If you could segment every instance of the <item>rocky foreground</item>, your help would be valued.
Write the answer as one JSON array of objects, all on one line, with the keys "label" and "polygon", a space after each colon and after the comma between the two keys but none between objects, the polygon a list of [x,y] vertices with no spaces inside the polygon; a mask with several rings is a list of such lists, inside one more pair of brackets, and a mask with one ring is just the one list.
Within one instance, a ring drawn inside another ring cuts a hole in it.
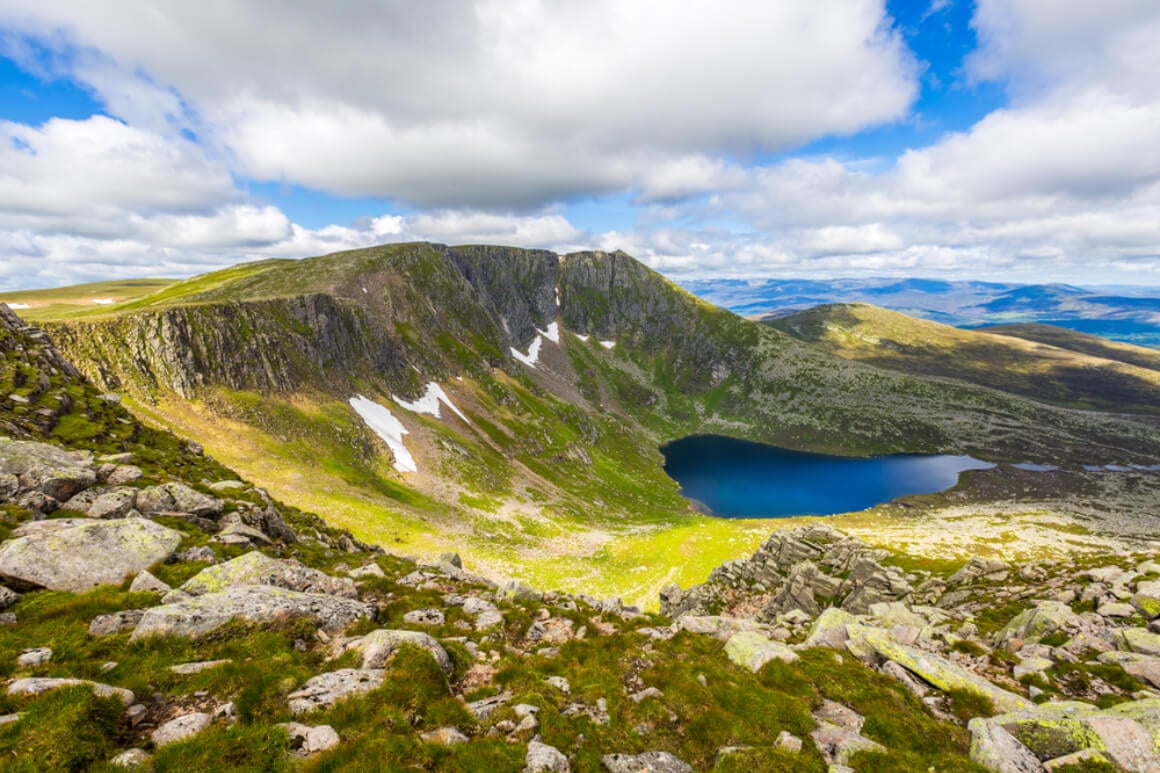
[{"label": "rocky foreground", "polygon": [[[891,557],[826,526],[775,533],[752,558],[724,565],[701,587],[665,590],[662,617],[582,596],[538,592],[514,582],[502,587],[464,570],[453,554],[436,566],[390,557],[311,520],[294,527],[264,492],[236,480],[185,482],[147,477],[129,453],[100,457],[39,442],[0,439],[0,508],[7,537],[0,545],[0,669],[6,674],[0,744],[19,769],[195,769],[203,765],[247,769],[368,770],[412,768],[546,771],[772,770],[1160,770],[1160,617],[1160,565],[1140,556],[1127,564],[1067,568],[972,560],[947,577],[890,564]],[[83,729],[79,743],[51,743],[61,721]]]}]

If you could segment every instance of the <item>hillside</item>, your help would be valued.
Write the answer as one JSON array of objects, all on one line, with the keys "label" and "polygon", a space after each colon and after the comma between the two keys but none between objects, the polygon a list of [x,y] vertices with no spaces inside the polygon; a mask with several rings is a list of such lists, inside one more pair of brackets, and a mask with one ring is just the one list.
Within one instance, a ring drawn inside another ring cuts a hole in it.
[{"label": "hillside", "polygon": [[999,325],[978,328],[981,332],[1018,338],[1046,344],[1055,347],[1083,353],[1095,357],[1122,362],[1142,368],[1160,371],[1160,352],[1153,349],[1117,343],[1100,337],[1050,325],[1028,323],[1022,324]]},{"label": "hillside", "polygon": [[203,453],[198,443],[142,426],[113,399],[86,382],[45,336],[0,307],[0,454],[0,756],[11,771],[218,770],[286,772],[406,770],[589,773],[874,770],[882,773],[1011,771],[1139,771],[1160,768],[1160,636],[1143,627],[1160,615],[1160,569],[1155,552],[1120,544],[1106,553],[1019,564],[984,558],[939,564],[925,555],[879,549],[821,523],[775,532],[749,557],[722,564],[700,586],[664,588],[660,616],[588,595],[545,592],[514,582],[499,585],[465,568],[456,553],[425,564],[373,548],[278,500]]},{"label": "hillside", "polygon": [[[698,582],[717,564],[757,545],[768,525],[704,518],[692,512],[662,468],[659,444],[695,432],[715,432],[800,449],[855,455],[897,452],[959,452],[993,460],[1152,464],[1160,455],[1160,440],[1149,427],[1121,418],[1069,411],[977,386],[895,372],[851,362],[697,300],[623,253],[553,253],[505,248],[402,244],[307,259],[248,264],[179,283],[87,316],[45,323],[62,350],[102,389],[122,393],[138,416],[201,439],[211,453],[292,504],[315,511],[369,541],[432,556],[453,545],[478,564],[548,587],[582,587],[648,604],[664,582]],[[366,418],[379,409],[390,414],[373,431]]]},{"label": "hillside", "polygon": [[[904,372],[949,378],[1074,408],[1160,415],[1160,370],[1126,362],[1128,358],[1147,363],[1153,358],[1148,349],[1106,342],[1102,347],[1088,342],[1100,340],[1060,329],[1032,341],[1014,335],[996,335],[986,330],[963,330],[863,304],[827,305],[767,322],[770,326],[844,358]],[[1080,342],[1089,352],[1051,344],[1045,340]],[[1036,326],[1036,330],[1054,330],[1047,326]]]}]

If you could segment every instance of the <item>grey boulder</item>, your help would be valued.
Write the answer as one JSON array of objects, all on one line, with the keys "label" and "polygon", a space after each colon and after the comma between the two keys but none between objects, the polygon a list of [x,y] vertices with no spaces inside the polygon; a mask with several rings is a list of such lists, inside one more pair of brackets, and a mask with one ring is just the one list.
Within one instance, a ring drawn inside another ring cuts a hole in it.
[{"label": "grey boulder", "polygon": [[[331,576],[293,560],[272,558],[258,551],[252,551],[234,559],[206,568],[179,587],[179,591],[190,596],[200,596],[208,593],[219,592],[232,587],[251,585],[266,585],[303,593],[332,595],[350,599],[357,598],[357,589],[353,580]],[[168,595],[164,600],[168,602],[172,599]]]},{"label": "grey boulder", "polygon": [[616,754],[604,755],[601,759],[602,767],[610,773],[692,773],[693,768],[668,752],[654,751],[636,755]]},{"label": "grey boulder", "polygon": [[173,636],[198,638],[236,619],[258,625],[278,623],[289,619],[308,618],[324,630],[332,633],[340,631],[362,618],[373,618],[376,610],[371,604],[329,595],[301,593],[267,585],[251,585],[230,588],[149,609],[138,624],[131,638],[135,640],[152,636]]},{"label": "grey boulder", "polygon": [[11,583],[26,587],[76,592],[84,592],[100,585],[121,583],[127,576],[136,574],[171,555],[182,539],[181,533],[145,519],[121,519],[123,520],[72,522],[57,529],[40,529],[0,544],[0,575]]}]

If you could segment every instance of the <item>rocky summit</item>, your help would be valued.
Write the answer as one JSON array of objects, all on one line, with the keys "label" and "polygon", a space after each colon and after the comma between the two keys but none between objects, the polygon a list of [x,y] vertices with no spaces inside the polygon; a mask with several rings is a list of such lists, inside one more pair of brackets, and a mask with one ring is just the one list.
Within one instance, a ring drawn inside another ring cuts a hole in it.
[{"label": "rocky summit", "polygon": [[[1009,466],[981,473],[947,494],[909,498],[851,518],[727,524],[691,511],[659,469],[657,442],[706,427],[817,449],[853,437],[846,450],[984,450],[992,439],[1008,456],[1077,438],[1106,457],[1143,460],[1158,444],[1145,419],[1082,413],[996,392],[879,372],[715,311],[665,284],[626,256],[407,245],[290,264],[278,261],[176,285],[151,301],[50,328],[83,363],[75,368],[46,335],[0,306],[0,754],[4,771],[308,771],[965,771],[1160,771],[1160,549],[1144,527],[1155,489],[1149,471],[1069,468],[1049,479]],[[1055,535],[1014,555],[1022,516]],[[1067,519],[1042,480],[1076,494]],[[956,522],[997,529],[957,543]],[[634,592],[628,603],[608,592],[603,571]],[[430,297],[459,298],[455,309],[434,309]],[[979,406],[1003,407],[1002,421]]]}]

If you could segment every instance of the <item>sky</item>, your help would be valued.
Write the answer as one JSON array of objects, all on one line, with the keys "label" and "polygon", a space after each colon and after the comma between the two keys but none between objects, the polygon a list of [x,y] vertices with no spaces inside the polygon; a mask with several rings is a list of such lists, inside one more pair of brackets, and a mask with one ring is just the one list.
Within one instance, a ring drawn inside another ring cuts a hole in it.
[{"label": "sky", "polygon": [[579,0],[343,0],[329,4],[280,0],[101,0],[0,0],[0,291],[118,278],[187,276],[249,260],[309,256],[386,242],[493,243],[555,250],[622,249],[673,278],[895,276],[1160,286],[1160,4],[1153,0]]}]

